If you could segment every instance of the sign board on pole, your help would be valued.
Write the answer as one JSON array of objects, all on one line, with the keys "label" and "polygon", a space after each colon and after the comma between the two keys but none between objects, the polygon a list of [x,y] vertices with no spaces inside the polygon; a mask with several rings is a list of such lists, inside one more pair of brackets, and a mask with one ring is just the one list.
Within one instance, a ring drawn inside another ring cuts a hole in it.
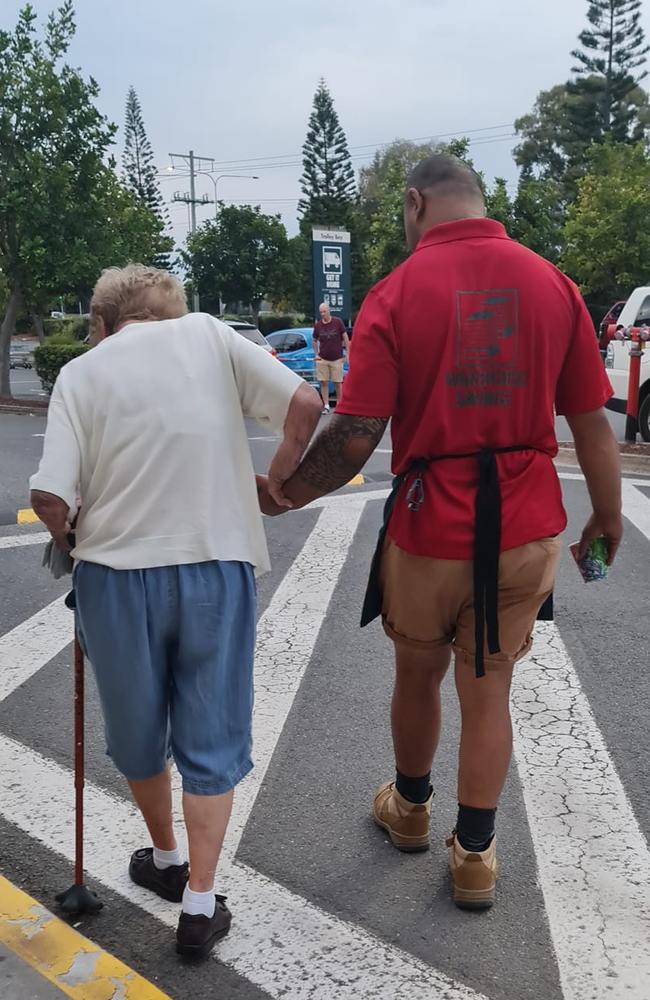
[{"label": "sign board on pole", "polygon": [[350,321],[352,312],[351,289],[351,265],[350,260],[351,238],[350,233],[343,230],[313,228],[312,233],[313,290],[314,317],[318,319],[318,310],[321,303],[329,305],[332,315],[340,317],[347,326]]}]

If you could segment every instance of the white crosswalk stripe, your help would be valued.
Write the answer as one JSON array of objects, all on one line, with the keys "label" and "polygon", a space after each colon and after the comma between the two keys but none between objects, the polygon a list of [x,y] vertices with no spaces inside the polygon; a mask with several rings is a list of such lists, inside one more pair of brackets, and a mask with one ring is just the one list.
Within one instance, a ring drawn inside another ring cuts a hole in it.
[{"label": "white crosswalk stripe", "polygon": [[[516,756],[564,1000],[647,1000],[650,977],[650,852],[556,625],[540,626],[534,653],[517,673],[512,702]],[[260,620],[255,718],[256,768],[240,787],[222,869],[223,888],[237,903],[237,930],[219,946],[217,956],[271,997],[305,1000],[433,1000],[490,1000],[490,990],[482,994],[431,965],[299,896],[237,860],[236,851],[309,661],[367,501],[385,496],[385,489],[333,497],[321,503],[318,518]],[[0,735],[0,811],[28,835],[70,860],[73,850],[71,774],[69,770],[5,735]],[[177,909],[130,884],[124,865],[125,845],[144,843],[141,817],[129,802],[87,782],[87,870],[95,878],[170,927],[176,925]],[[12,694],[70,642],[71,618],[58,600],[0,638],[0,702]],[[628,481],[624,493],[626,512],[650,539],[650,499]]]}]

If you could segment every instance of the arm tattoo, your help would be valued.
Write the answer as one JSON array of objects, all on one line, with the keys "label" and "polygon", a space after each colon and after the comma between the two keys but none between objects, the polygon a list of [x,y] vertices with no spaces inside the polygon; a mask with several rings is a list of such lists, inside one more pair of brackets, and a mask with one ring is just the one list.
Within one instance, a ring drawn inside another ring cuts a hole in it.
[{"label": "arm tattoo", "polygon": [[336,490],[347,483],[361,470],[381,439],[388,423],[388,418],[339,415],[334,414],[326,427],[317,437],[305,456],[296,474],[323,494]]}]

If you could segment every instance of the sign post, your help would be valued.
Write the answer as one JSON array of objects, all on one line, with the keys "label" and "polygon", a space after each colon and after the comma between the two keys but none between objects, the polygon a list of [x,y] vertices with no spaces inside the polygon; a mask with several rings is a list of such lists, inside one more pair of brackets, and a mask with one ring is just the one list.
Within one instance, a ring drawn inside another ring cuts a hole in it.
[{"label": "sign post", "polygon": [[314,318],[318,320],[318,310],[321,303],[329,305],[332,315],[340,318],[346,326],[349,325],[352,313],[351,288],[351,264],[350,259],[351,239],[350,232],[338,229],[327,229],[313,228],[312,233],[313,299]]}]

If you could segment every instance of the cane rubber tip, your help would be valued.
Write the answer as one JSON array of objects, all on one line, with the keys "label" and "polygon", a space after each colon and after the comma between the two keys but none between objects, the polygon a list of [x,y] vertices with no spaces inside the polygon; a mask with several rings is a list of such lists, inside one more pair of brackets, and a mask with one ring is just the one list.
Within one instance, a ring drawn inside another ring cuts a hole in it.
[{"label": "cane rubber tip", "polygon": [[66,891],[58,894],[55,898],[63,913],[71,915],[78,914],[93,914],[98,912],[103,907],[103,903],[99,900],[96,894],[84,885],[74,885]]}]

